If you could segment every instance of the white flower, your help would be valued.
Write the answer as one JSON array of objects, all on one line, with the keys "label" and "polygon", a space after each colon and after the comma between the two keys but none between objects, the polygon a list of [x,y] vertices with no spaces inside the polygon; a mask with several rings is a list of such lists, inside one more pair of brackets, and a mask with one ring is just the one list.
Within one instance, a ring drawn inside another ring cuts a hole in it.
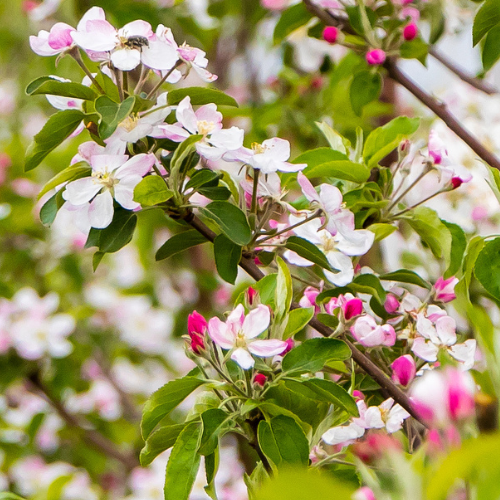
[{"label": "white flower", "polygon": [[134,189],[145,174],[149,172],[156,160],[154,154],[140,154],[130,158],[125,155],[114,155],[103,154],[91,156],[90,163],[92,170],[92,176],[79,179],[68,183],[62,197],[76,207],[89,204],[88,213],[91,226],[97,228],[106,228],[111,222],[114,214],[113,203],[113,197],[124,209],[135,210],[141,206],[133,200]]}]

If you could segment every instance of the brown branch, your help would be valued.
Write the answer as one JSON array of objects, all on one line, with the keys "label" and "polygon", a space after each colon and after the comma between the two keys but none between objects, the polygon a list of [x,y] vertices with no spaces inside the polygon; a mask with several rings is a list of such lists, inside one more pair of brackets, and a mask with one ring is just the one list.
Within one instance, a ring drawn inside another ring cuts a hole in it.
[{"label": "brown branch", "polygon": [[[393,399],[410,413],[416,420],[421,421],[419,417],[416,413],[408,396],[393,383],[387,376],[367,355],[363,353],[351,342],[344,337],[344,340],[351,350],[354,361],[382,387]],[[193,228],[197,230],[209,240],[213,242],[217,235],[192,213],[186,220]],[[239,264],[251,277],[257,281],[265,277],[264,273],[260,270],[252,260],[242,257]],[[330,337],[334,331],[314,318],[308,324],[325,337]],[[300,304],[292,303],[291,308],[294,309],[300,308]]]},{"label": "brown branch", "polygon": [[137,459],[134,455],[127,455],[117,448],[116,444],[95,430],[88,428],[82,423],[78,417],[68,412],[62,403],[50,393],[51,392],[40,379],[38,373],[34,373],[28,378],[28,382],[34,392],[47,401],[57,412],[66,423],[70,427],[77,431],[83,441],[88,445],[100,451],[107,456],[111,457],[119,461],[126,467],[127,472],[140,465]]},{"label": "brown branch", "polygon": [[[394,59],[390,58],[383,64],[390,77],[405,88],[444,121],[449,128],[457,135],[484,161],[492,167],[500,171],[500,160],[466,129],[462,125],[447,109],[445,105],[437,100],[422,89],[399,69]],[[339,27],[342,26],[343,31],[350,33],[354,32],[346,19],[341,19],[322,9],[312,4],[311,0],[303,0],[305,6],[312,14],[316,16],[326,24]]]},{"label": "brown branch", "polygon": [[429,47],[429,54],[433,56],[437,60],[444,66],[462,80],[477,89],[489,95],[497,94],[498,92],[494,87],[487,83],[477,78],[473,77],[469,75],[459,67],[442,54],[434,47]]}]

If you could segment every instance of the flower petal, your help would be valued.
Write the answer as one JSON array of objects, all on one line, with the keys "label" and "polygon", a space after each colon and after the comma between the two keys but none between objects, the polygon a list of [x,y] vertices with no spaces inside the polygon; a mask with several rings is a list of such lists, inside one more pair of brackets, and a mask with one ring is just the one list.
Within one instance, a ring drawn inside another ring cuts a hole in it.
[{"label": "flower petal", "polygon": [[253,367],[255,363],[255,361],[252,357],[248,351],[242,348],[237,348],[231,355],[231,359],[233,359],[241,368],[245,369],[249,369]]},{"label": "flower petal", "polygon": [[209,319],[208,326],[208,332],[211,339],[218,345],[224,349],[230,349],[234,347],[235,341],[234,335],[232,333],[228,328],[226,324],[216,317]]},{"label": "flower petal", "polygon": [[288,346],[287,342],[275,339],[269,339],[267,340],[255,340],[248,343],[248,350],[253,354],[257,356],[263,357],[267,357],[277,355],[282,353]]},{"label": "flower petal", "polygon": [[270,312],[268,307],[262,304],[260,304],[257,308],[251,311],[245,318],[242,326],[242,330],[244,334],[247,339],[253,339],[259,335],[269,327],[270,319]]},{"label": "flower petal", "polygon": [[112,221],[114,212],[113,205],[113,199],[111,194],[107,189],[104,192],[96,196],[91,203],[89,209],[89,219],[92,227],[100,229],[107,227]]},{"label": "flower petal", "polygon": [[63,193],[63,198],[68,201],[73,205],[81,205],[90,201],[101,189],[102,185],[98,183],[95,183],[93,177],[86,177],[68,183],[66,189]]}]

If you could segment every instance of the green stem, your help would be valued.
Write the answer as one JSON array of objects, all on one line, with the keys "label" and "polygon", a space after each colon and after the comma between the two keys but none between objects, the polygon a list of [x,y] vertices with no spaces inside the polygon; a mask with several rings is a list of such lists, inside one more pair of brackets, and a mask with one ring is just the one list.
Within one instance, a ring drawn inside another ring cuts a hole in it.
[{"label": "green stem", "polygon": [[69,53],[92,82],[99,92],[104,95],[105,92],[100,85],[96,80],[90,71],[85,64],[82,59],[78,48],[74,47]]},{"label": "green stem", "polygon": [[147,95],[147,99],[150,99],[161,86],[167,79],[177,67],[181,65],[183,62],[182,60],[178,60],[174,65],[162,78],[153,88]]},{"label": "green stem", "polygon": [[405,195],[426,175],[431,171],[426,167],[422,173],[403,191],[403,193],[396,198],[387,209],[386,212],[389,213],[394,206],[396,206],[399,201],[404,198]]},{"label": "green stem", "polygon": [[449,191],[449,189],[444,189],[439,191],[438,191],[419,202],[410,207],[407,208],[393,215],[392,214],[392,218],[395,218],[400,216],[414,209],[433,198],[438,195]]}]

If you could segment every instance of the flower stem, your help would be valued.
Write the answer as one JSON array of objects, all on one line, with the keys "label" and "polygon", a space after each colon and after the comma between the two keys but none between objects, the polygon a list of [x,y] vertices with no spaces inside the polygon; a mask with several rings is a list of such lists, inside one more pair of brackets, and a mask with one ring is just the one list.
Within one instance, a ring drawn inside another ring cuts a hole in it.
[{"label": "flower stem", "polygon": [[182,60],[178,60],[174,65],[162,78],[153,88],[147,95],[147,99],[150,99],[154,94],[161,86],[167,79],[172,73],[175,69],[183,63]]},{"label": "flower stem", "polygon": [[74,47],[69,53],[92,82],[99,92],[104,95],[105,92],[100,85],[96,80],[81,58],[81,55],[78,48]]}]

